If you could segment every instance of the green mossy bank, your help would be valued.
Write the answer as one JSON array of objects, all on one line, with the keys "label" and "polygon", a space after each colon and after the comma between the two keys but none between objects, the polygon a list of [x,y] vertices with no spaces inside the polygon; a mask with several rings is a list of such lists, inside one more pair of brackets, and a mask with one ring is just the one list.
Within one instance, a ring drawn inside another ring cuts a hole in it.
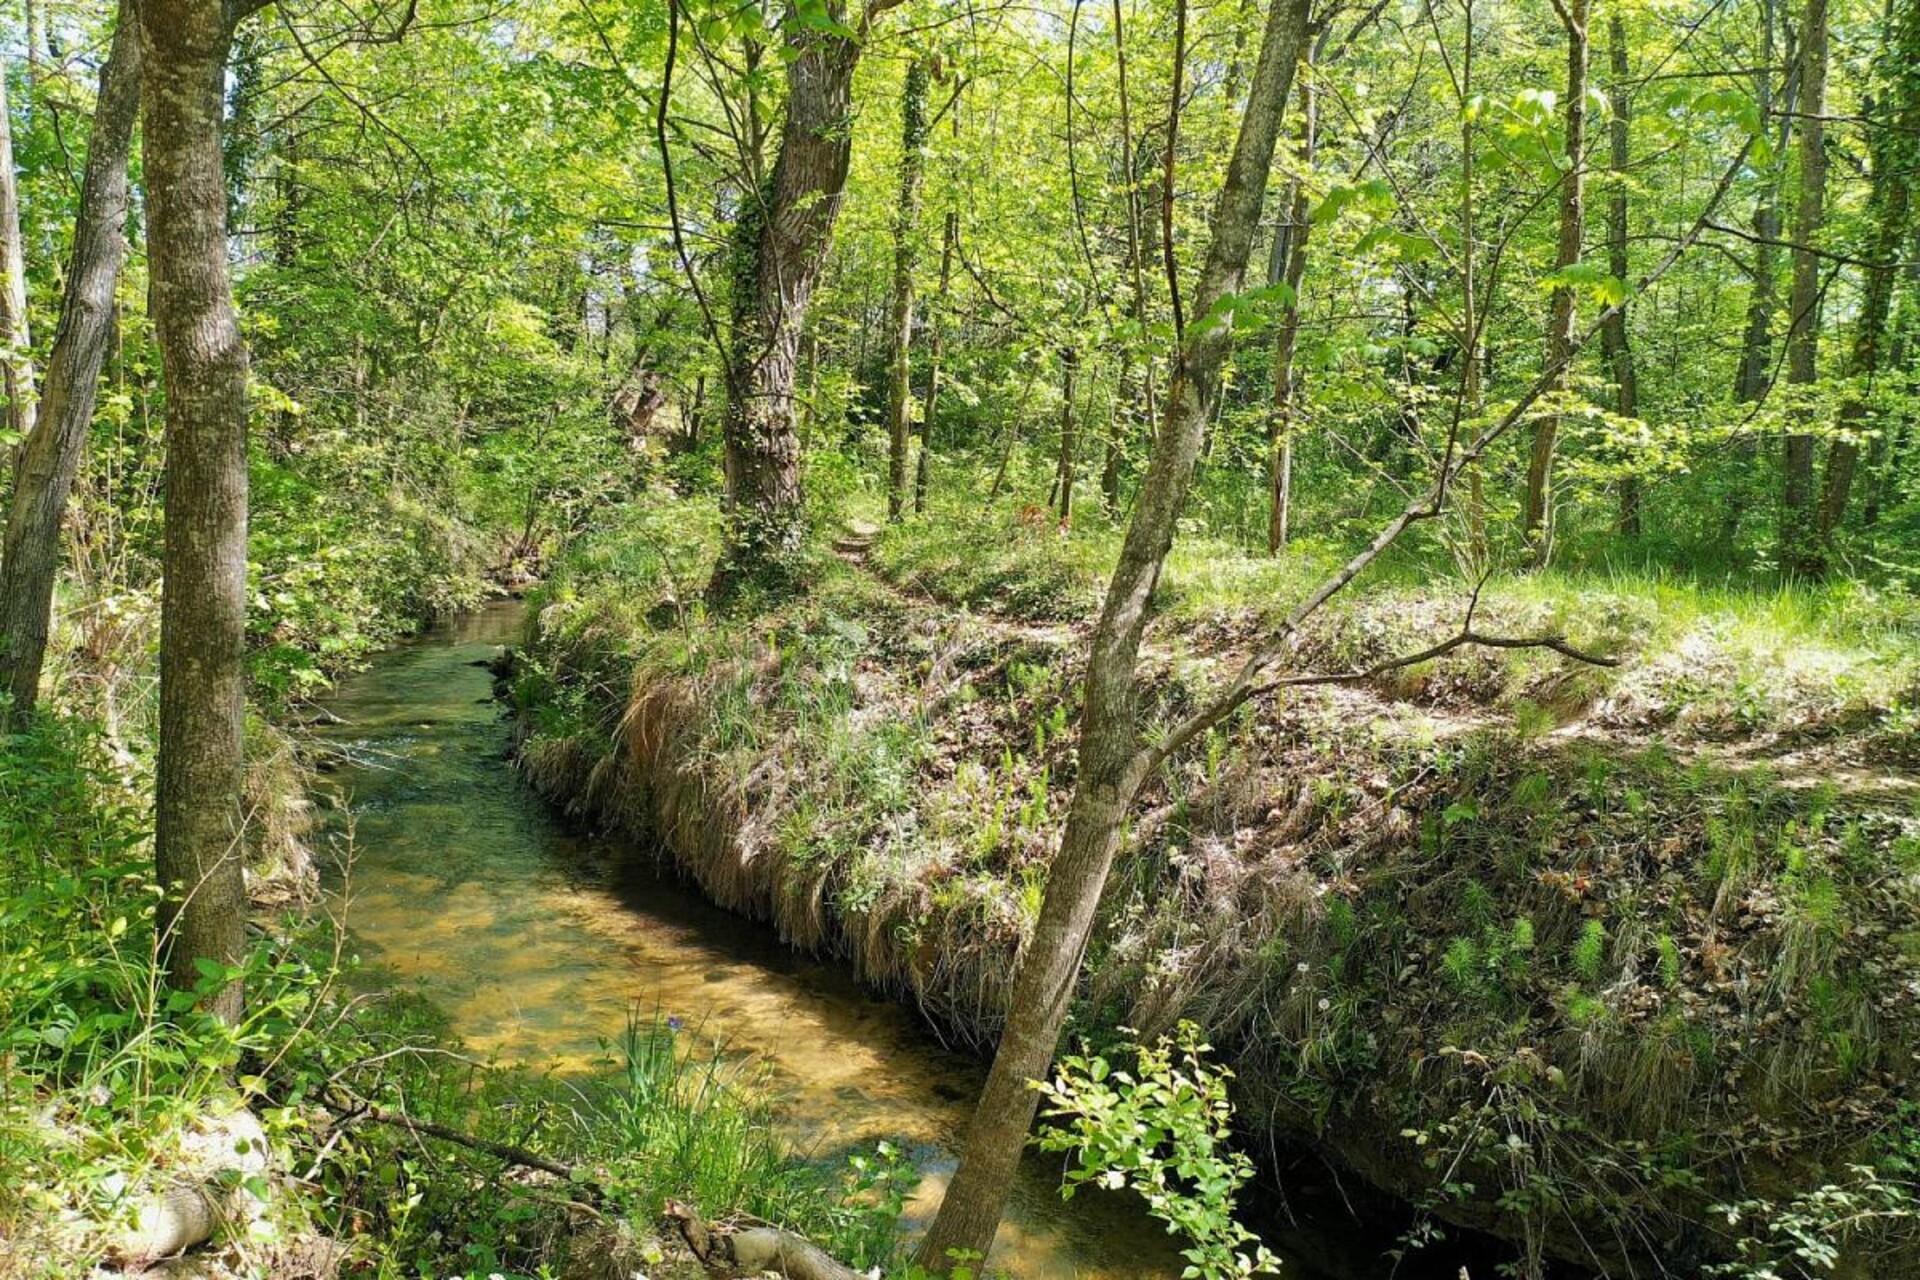
[{"label": "green mossy bank", "polygon": [[[1097,1042],[1195,1019],[1234,1066],[1241,1121],[1251,1132],[1307,1141],[1438,1219],[1494,1230],[1545,1256],[1625,1275],[1655,1259],[1676,1273],[1797,1274],[1831,1241],[1844,1274],[1893,1276],[1916,1235],[1909,1181],[1920,1158],[1920,1108],[1911,1102],[1920,1007],[1920,844],[1911,725],[1919,648],[1910,603],[1851,596],[1719,591],[1628,576],[1488,582],[1479,625],[1514,635],[1555,631],[1624,660],[1604,671],[1542,652],[1459,654],[1379,681],[1265,698],[1165,768],[1137,809],[1084,980],[1076,1030]],[[794,946],[839,954],[864,978],[983,1048],[991,1044],[1072,785],[1080,636],[1112,547],[1110,534],[1033,529],[1008,512],[951,513],[818,552],[806,595],[716,619],[698,607],[712,518],[664,498],[575,547],[542,593],[514,684],[527,774],[577,819],[658,851],[720,904],[771,924]],[[1322,566],[1312,549],[1270,561],[1197,540],[1175,551],[1147,654],[1153,723],[1189,707]],[[1456,627],[1469,587],[1407,564],[1334,609],[1301,646],[1300,669],[1337,672],[1418,648]]]}]

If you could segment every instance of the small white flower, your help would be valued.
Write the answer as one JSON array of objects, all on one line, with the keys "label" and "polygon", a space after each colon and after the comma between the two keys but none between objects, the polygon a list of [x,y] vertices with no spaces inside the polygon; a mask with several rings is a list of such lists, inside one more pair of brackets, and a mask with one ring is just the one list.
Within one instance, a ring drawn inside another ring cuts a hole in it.
[{"label": "small white flower", "polygon": [[1322,1012],[1327,1012],[1330,1008],[1330,999],[1322,997],[1318,1002],[1317,1008]]}]

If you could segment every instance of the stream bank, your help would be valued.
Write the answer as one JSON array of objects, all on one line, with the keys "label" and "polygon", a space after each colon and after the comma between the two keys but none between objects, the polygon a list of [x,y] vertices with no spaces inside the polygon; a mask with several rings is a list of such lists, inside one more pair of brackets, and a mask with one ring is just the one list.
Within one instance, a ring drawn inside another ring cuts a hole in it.
[{"label": "stream bank", "polygon": [[[1815,1224],[1835,1193],[1907,1200],[1903,1170],[1920,1147],[1909,1110],[1920,958],[1909,931],[1920,888],[1898,717],[1835,704],[1831,723],[1797,709],[1793,732],[1731,740],[1671,707],[1715,707],[1661,651],[1602,675],[1527,656],[1461,655],[1368,686],[1264,700],[1170,766],[1150,787],[1107,898],[1075,1019],[1078,1032],[1106,1044],[1123,1025],[1154,1034],[1192,1018],[1238,1072],[1234,1096],[1256,1152],[1306,1143],[1434,1220],[1506,1236],[1537,1275],[1555,1259],[1610,1275],[1693,1274],[1716,1262],[1774,1257],[1776,1223]],[[527,771],[541,791],[586,826],[662,852],[714,902],[771,925],[796,948],[842,957],[859,976],[973,1045],[990,1044],[1072,782],[1079,615],[1042,594],[1020,615],[942,598],[939,572],[892,578],[912,562],[911,528],[869,565],[824,563],[807,596],[755,616],[677,624],[672,585],[698,573],[619,572],[614,544],[593,548],[538,601],[538,630],[515,684]],[[1180,604],[1146,657],[1149,721],[1175,716],[1238,659],[1255,618]],[[1304,644],[1301,662],[1361,666],[1444,624],[1451,598],[1415,593],[1357,602]],[[1850,1274],[1901,1276],[1914,1215],[1899,1208],[1867,1230],[1831,1227]],[[1489,593],[1482,612],[1512,633],[1541,630],[1538,605]],[[1777,759],[1824,778],[1872,775],[1872,784],[1809,786],[1768,768]],[[1604,646],[1634,655],[1645,624],[1623,611]],[[1018,533],[967,564],[1014,559]],[[1722,660],[1689,640],[1694,671]]]},{"label": "stream bank", "polygon": [[[337,798],[327,829],[352,855],[327,885],[374,980],[412,986],[446,1014],[449,1030],[476,1053],[584,1079],[609,1069],[608,1050],[633,1015],[671,1017],[690,1038],[763,1075],[791,1142],[807,1158],[835,1165],[883,1140],[902,1145],[927,1176],[907,1214],[923,1222],[951,1165],[950,1148],[983,1075],[976,1058],[943,1049],[907,1011],[861,987],[828,960],[796,954],[761,929],[706,902],[644,860],[564,830],[511,771],[508,728],[489,692],[488,662],[523,626],[521,607],[505,601],[435,628],[342,681],[326,704],[335,719],[314,729],[330,760],[325,788]],[[1169,1238],[1132,1203],[1103,1195],[1059,1201],[1056,1174],[1036,1155],[1024,1170],[993,1258],[1015,1276],[1166,1280],[1182,1265]]]}]

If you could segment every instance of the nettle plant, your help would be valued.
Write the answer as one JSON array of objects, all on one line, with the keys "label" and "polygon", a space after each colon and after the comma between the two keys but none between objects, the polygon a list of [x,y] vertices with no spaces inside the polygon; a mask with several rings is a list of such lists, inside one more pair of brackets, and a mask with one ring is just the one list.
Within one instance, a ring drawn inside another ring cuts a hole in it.
[{"label": "nettle plant", "polygon": [[1116,1069],[1101,1055],[1063,1057],[1052,1082],[1034,1082],[1046,1101],[1044,1116],[1049,1123],[1036,1140],[1043,1151],[1077,1153],[1077,1163],[1068,1168],[1061,1196],[1068,1199],[1083,1185],[1132,1190],[1142,1196],[1152,1214],[1191,1243],[1182,1252],[1189,1263],[1182,1275],[1190,1280],[1227,1280],[1278,1273],[1281,1261],[1234,1217],[1238,1193],[1254,1174],[1251,1160],[1231,1147],[1231,1104],[1226,1093],[1231,1071],[1205,1061],[1210,1049],[1197,1025],[1183,1020],[1174,1036],[1135,1046],[1134,1070]]}]

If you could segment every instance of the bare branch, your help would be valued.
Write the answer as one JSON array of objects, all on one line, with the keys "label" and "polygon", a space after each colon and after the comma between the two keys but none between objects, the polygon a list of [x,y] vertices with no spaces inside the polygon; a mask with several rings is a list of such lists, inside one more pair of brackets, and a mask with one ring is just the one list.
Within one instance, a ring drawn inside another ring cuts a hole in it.
[{"label": "bare branch", "polygon": [[[1495,444],[1521,425],[1566,367],[1626,303],[1624,299],[1604,308],[1585,331],[1575,335],[1563,359],[1545,366],[1527,391],[1465,448],[1450,455],[1425,494],[1411,502],[1362,549],[1326,579],[1293,610],[1267,642],[1257,649],[1220,691],[1155,744],[1139,749],[1129,769],[1134,781],[1143,779],[1182,747],[1269,686],[1261,678],[1295,646],[1301,625],[1350,583],[1414,524],[1437,518],[1444,510],[1452,483]],[[1640,280],[1634,292],[1642,292],[1663,277],[1709,227],[1713,217],[1750,155],[1755,140],[1750,135],[1719,181],[1693,225],[1653,270]],[[1566,649],[1535,640],[1526,646]],[[1510,640],[1490,647],[1516,647]]]}]

